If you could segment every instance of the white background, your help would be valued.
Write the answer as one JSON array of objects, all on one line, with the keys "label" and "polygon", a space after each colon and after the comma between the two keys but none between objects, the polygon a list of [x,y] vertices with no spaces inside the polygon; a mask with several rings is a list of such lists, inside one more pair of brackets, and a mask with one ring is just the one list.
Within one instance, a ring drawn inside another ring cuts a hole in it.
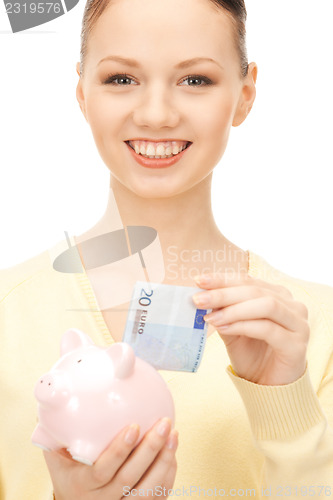
[{"label": "white background", "polygon": [[[333,245],[331,217],[333,213],[332,172],[333,168],[332,135],[333,100],[332,96],[333,0],[247,0],[248,20],[247,24],[249,61],[257,61],[259,68],[256,102],[247,120],[241,127],[232,129],[228,149],[214,173],[213,206],[218,225],[225,236],[243,249],[250,249],[287,274],[304,279],[333,285]],[[75,64],[79,59],[81,21],[85,2],[81,0],[68,14],[48,23],[24,32],[13,34],[1,2],[0,11],[0,268],[9,267],[47,249],[64,237],[64,231],[77,235],[95,224],[103,213],[107,202],[109,174],[97,151],[89,127],[80,111],[75,95],[77,80]]]}]

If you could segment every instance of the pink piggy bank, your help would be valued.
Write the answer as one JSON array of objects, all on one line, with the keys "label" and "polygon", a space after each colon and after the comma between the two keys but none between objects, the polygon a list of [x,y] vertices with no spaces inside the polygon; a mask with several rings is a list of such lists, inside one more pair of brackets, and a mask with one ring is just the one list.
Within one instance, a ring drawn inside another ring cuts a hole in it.
[{"label": "pink piggy bank", "polygon": [[35,396],[39,403],[38,408],[39,421],[32,435],[32,442],[43,449],[52,450],[67,448],[74,459],[91,466],[120,430],[131,423],[140,424],[140,440],[149,428],[161,417],[170,417],[174,425],[174,406],[172,397],[166,384],[158,372],[149,364],[137,357],[129,344],[118,342],[107,348],[97,347],[88,336],[79,330],[70,328],[63,336],[61,343],[61,357],[47,374],[43,375],[37,382],[35,388]]}]

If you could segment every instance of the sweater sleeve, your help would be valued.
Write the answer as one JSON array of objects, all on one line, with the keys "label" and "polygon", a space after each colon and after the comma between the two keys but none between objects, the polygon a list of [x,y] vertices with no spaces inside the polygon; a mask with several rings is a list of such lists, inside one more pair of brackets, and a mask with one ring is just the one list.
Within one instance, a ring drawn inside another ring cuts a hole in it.
[{"label": "sweater sleeve", "polygon": [[263,386],[248,381],[237,376],[230,365],[227,370],[245,405],[251,426],[256,447],[262,452],[265,458],[262,483],[261,497],[268,496],[272,498],[285,497],[293,499],[310,496],[326,498],[333,497],[333,433],[332,418],[333,395],[333,355],[317,395],[312,385],[309,374],[308,367],[302,377],[293,383],[282,386]]},{"label": "sweater sleeve", "polygon": [[229,364],[227,371],[244,404],[252,431],[254,444],[264,457],[261,479],[262,488],[257,497],[288,498],[293,500],[310,497],[321,498],[333,498],[333,288],[327,285],[308,282],[288,276],[270,267],[265,261],[252,256],[252,264],[251,271],[253,275],[289,288],[295,299],[305,303],[309,312],[310,338],[306,370],[302,377],[290,384],[281,386],[266,386],[253,383],[238,376]]}]

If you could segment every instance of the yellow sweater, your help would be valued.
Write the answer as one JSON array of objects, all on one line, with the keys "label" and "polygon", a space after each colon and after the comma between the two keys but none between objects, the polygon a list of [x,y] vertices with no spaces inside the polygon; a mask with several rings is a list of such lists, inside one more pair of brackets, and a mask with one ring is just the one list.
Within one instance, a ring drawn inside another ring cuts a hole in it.
[{"label": "yellow sweater", "polygon": [[[243,497],[299,498],[312,496],[323,499],[333,497],[333,288],[292,278],[275,269],[259,256],[250,251],[249,274],[267,281],[281,284],[289,288],[295,298],[308,306],[311,335],[308,350],[308,368],[302,378],[290,385],[274,387],[256,385],[233,375],[225,347],[217,332],[208,337],[203,358],[197,373],[160,371],[172,391],[176,409],[176,427],[179,431],[178,468],[173,497],[193,498],[230,496]],[[1,396],[0,419],[0,498],[6,500],[49,500],[52,496],[52,485],[41,451],[30,443],[30,438],[36,423],[37,405],[33,395],[34,386],[40,375],[49,369],[59,357],[60,338],[68,328],[75,327],[85,331],[98,345],[105,346],[113,343],[86,274],[68,274],[55,271],[52,266],[54,257],[68,246],[63,240],[49,250],[13,267],[0,271],[0,392]]]}]

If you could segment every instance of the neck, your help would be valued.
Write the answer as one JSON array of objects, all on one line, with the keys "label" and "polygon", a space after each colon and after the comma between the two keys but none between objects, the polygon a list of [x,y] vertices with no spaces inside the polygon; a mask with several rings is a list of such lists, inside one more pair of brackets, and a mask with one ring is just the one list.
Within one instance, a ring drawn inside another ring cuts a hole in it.
[{"label": "neck", "polygon": [[[214,219],[211,206],[211,174],[199,184],[187,191],[171,198],[142,198],[129,190],[111,176],[109,198],[105,213],[95,226],[75,239],[79,243],[94,237],[130,226],[148,226],[154,228],[157,232],[166,271],[165,282],[184,284],[189,286],[193,286],[193,276],[202,272],[223,272],[227,270],[241,269],[246,271],[248,264],[246,252],[236,246],[226,239],[219,230]],[[158,264],[160,258],[155,257]]]},{"label": "neck", "polygon": [[213,215],[211,205],[211,175],[199,184],[184,193],[168,198],[141,198],[111,177],[108,206],[104,218],[104,224],[110,224],[112,215],[114,212],[115,200],[124,226],[149,226],[154,228],[157,232],[163,249],[170,245],[176,246],[180,249],[189,249],[211,247],[214,240],[218,238],[220,245],[223,237],[217,227]]}]

